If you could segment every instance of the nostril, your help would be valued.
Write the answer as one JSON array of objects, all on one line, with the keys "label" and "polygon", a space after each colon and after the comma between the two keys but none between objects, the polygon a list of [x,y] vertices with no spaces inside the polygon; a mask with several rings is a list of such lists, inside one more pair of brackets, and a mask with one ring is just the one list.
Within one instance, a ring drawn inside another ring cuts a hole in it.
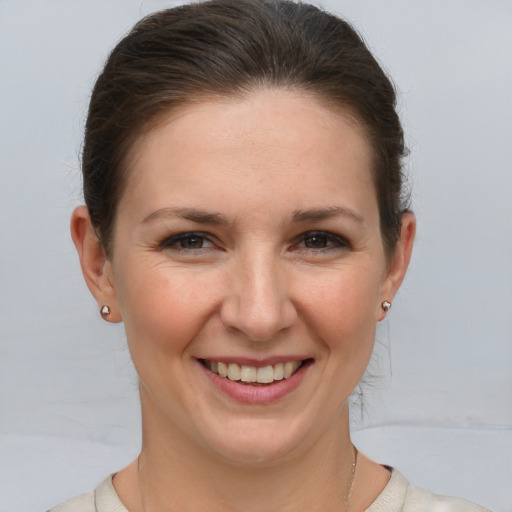
[{"label": "nostril", "polygon": [[231,331],[241,334],[251,341],[264,342],[272,340],[276,335],[282,331],[291,327],[295,322],[297,318],[297,314],[293,305],[287,301],[270,303],[268,302],[260,302],[249,299],[244,301],[238,300],[231,300],[224,303],[220,311],[220,319],[223,325]]}]

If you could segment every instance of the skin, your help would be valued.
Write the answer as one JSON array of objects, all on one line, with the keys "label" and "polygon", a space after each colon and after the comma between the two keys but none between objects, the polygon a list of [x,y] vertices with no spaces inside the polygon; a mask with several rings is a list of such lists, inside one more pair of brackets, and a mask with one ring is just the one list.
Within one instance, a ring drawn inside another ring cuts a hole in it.
[{"label": "skin", "polygon": [[[412,214],[403,214],[400,240],[392,256],[387,258],[380,231],[377,200],[370,170],[371,150],[356,120],[296,91],[256,90],[243,98],[206,100],[172,113],[133,147],[128,183],[118,207],[111,260],[107,258],[93,231],[85,206],[74,211],[71,228],[87,284],[100,305],[110,305],[109,321],[123,321],[133,361],[139,376],[143,423],[143,444],[138,475],[136,462],[115,476],[113,485],[130,511],[177,510],[231,510],[342,510],[351,475],[352,449],[348,425],[347,399],[364,372],[372,352],[377,324],[385,315],[380,303],[393,299],[407,270],[416,226]],[[214,387],[197,359],[223,360],[227,358],[261,360],[278,357],[313,360],[296,389],[277,401],[263,405],[241,403]],[[364,510],[389,481],[389,471],[360,455],[349,510]],[[195,234],[177,242],[179,233]]]}]

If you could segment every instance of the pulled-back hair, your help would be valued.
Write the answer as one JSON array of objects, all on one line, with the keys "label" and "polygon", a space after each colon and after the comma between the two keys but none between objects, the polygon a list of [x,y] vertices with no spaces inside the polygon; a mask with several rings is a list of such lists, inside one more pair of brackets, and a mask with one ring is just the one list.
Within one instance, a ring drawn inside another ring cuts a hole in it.
[{"label": "pulled-back hair", "polygon": [[357,33],[347,22],[312,5],[284,0],[212,0],[206,2],[189,4],[154,13],[138,22],[112,51],[93,89],[86,126],[82,163],[85,200],[96,232],[108,256],[112,249],[112,236],[117,206],[126,184],[129,153],[136,140],[168,113],[188,103],[214,96],[242,96],[259,87],[281,88],[307,92],[330,105],[352,114],[361,125],[373,151],[373,176],[378,202],[382,235],[387,253],[393,252],[400,230],[400,217],[406,206],[403,199],[401,161],[405,151],[402,127],[396,111],[396,95],[392,84]]}]

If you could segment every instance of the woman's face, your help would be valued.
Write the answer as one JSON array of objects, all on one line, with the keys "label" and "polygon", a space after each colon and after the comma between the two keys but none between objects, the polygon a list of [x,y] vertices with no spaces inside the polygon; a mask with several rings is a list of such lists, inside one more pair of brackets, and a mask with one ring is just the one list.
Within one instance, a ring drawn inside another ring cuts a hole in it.
[{"label": "woman's face", "polygon": [[168,433],[223,458],[240,463],[274,461],[291,455],[340,429],[340,422],[346,422],[346,400],[362,376],[373,348],[376,324],[384,316],[380,302],[391,299],[399,283],[387,263],[379,226],[378,205],[370,171],[370,148],[356,122],[297,92],[263,89],[240,99],[207,101],[182,109],[141,139],[133,151],[128,183],[119,205],[114,232],[113,256],[105,268],[115,291],[114,309],[123,319],[133,360],[140,379],[145,434]]}]

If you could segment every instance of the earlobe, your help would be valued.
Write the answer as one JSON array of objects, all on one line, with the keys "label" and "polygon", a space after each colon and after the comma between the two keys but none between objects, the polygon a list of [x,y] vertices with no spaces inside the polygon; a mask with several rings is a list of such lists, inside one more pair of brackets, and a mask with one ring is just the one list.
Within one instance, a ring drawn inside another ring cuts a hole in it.
[{"label": "earlobe", "polygon": [[104,249],[97,236],[92,225],[87,207],[85,206],[79,206],[73,212],[71,219],[71,236],[78,253],[83,276],[90,291],[97,301],[98,309],[100,312],[104,305],[108,305],[110,312],[108,316],[102,315],[102,317],[110,322],[119,322],[121,321],[111,269],[111,264],[106,255]]},{"label": "earlobe", "polygon": [[[388,268],[387,274],[383,282],[381,290],[381,304],[386,303],[391,303],[401,284],[405,276],[411,258],[416,229],[416,220],[413,212],[404,212],[401,217],[401,229],[399,239]],[[379,321],[384,318],[389,308],[379,307]]]}]

